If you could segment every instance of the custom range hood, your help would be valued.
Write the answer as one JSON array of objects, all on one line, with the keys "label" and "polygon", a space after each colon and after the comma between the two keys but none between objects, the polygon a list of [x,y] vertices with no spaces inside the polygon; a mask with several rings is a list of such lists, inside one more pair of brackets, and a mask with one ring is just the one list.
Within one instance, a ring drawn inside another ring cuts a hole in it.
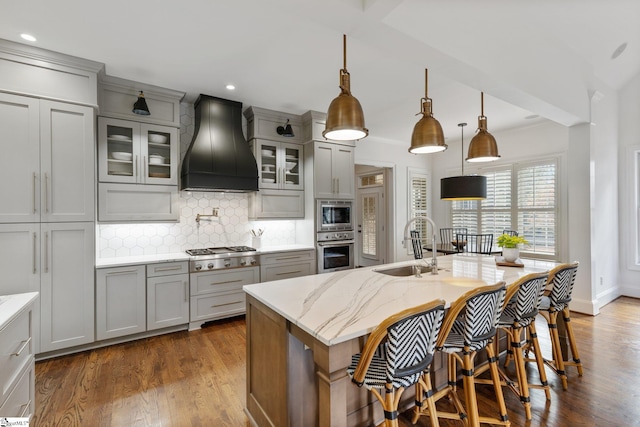
[{"label": "custom range hood", "polygon": [[242,103],[201,94],[195,104],[195,131],[194,136],[183,161],[181,169],[181,189],[194,191],[244,192],[258,191],[258,172],[256,160],[242,132]]}]

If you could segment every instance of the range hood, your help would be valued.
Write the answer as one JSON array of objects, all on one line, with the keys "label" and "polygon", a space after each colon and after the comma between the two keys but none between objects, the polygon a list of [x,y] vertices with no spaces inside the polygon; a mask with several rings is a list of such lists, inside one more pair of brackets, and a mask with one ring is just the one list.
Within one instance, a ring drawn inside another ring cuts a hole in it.
[{"label": "range hood", "polygon": [[181,189],[194,191],[244,192],[258,191],[258,170],[256,160],[242,132],[242,103],[201,94],[195,104],[195,131],[194,136],[182,163],[181,172]]}]

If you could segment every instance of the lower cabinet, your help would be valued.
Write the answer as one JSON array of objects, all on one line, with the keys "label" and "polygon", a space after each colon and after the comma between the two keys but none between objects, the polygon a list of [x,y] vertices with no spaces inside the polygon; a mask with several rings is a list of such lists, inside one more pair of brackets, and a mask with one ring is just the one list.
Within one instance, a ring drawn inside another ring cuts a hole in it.
[{"label": "lower cabinet", "polygon": [[188,289],[189,281],[187,261],[180,261],[98,269],[96,273],[96,335],[98,340],[109,339],[182,324],[187,324],[189,320],[189,310]]},{"label": "lower cabinet", "polygon": [[281,252],[269,254],[265,254],[261,256],[261,282],[265,282],[270,281],[310,275],[316,273],[315,251],[311,249],[309,250],[302,250],[287,252]]},{"label": "lower cabinet", "polygon": [[96,273],[96,340],[103,340],[142,332],[146,331],[146,306],[145,265],[132,266],[98,269]]},{"label": "lower cabinet", "polygon": [[260,279],[260,271],[258,266],[198,273],[191,274],[191,285],[190,324],[189,329],[198,329],[203,322],[244,314],[245,310],[245,295],[242,289],[244,285],[258,283]]}]

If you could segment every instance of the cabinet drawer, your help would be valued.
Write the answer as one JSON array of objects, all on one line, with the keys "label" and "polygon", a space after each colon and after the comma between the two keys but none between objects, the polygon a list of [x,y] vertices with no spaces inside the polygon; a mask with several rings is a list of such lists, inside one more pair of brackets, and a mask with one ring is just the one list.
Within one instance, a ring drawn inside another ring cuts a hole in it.
[{"label": "cabinet drawer", "polygon": [[261,265],[292,263],[303,261],[314,260],[314,250],[307,250],[305,251],[284,252],[261,255]]},{"label": "cabinet drawer", "polygon": [[[2,343],[2,351],[0,351],[0,402],[4,402],[7,397],[12,386],[15,382],[25,366],[32,361],[34,343],[31,339],[31,333],[32,311],[28,310],[19,315],[17,318],[0,331],[0,343]],[[5,413],[0,412],[0,415],[5,416]]]},{"label": "cabinet drawer", "polygon": [[192,297],[191,302],[191,321],[207,320],[211,320],[228,317],[245,313],[245,304],[246,298],[243,291],[218,294],[213,294],[202,296]]},{"label": "cabinet drawer", "polygon": [[33,414],[34,404],[34,386],[35,380],[34,363],[32,358],[28,367],[22,374],[16,385],[4,403],[0,407],[0,413],[4,417],[11,417],[28,418]]},{"label": "cabinet drawer", "polygon": [[146,277],[152,277],[188,273],[188,261],[181,261],[177,262],[169,262],[153,264],[147,264]]},{"label": "cabinet drawer", "polygon": [[249,267],[243,268],[206,273],[196,273],[191,275],[191,295],[193,296],[211,293],[224,292],[241,291],[243,285],[251,284],[259,282],[259,267]]},{"label": "cabinet drawer", "polygon": [[279,265],[263,266],[261,273],[261,281],[263,282],[298,277],[313,274],[314,272],[314,261],[307,261],[305,262],[288,264],[284,265]]}]

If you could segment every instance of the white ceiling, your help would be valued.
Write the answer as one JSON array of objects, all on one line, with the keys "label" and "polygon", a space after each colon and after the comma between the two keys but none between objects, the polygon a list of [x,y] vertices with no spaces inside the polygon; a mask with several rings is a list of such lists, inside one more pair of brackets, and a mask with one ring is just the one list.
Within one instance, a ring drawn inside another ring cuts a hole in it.
[{"label": "white ceiling", "polygon": [[[342,34],[347,34],[347,63],[353,95],[360,100],[371,136],[408,143],[420,106],[420,100],[425,94],[424,68],[429,68],[429,97],[433,99],[434,116],[440,121],[447,137],[458,137],[458,122],[467,122],[473,130],[480,112],[480,90],[485,92],[485,113],[490,131],[526,125],[545,118],[567,125],[588,121],[588,98],[595,92],[612,94],[640,72],[640,1],[632,0],[308,0],[112,0],[105,2],[80,0],[23,0],[3,3],[0,19],[0,38],[25,43],[18,35],[27,32],[37,37],[36,46],[104,63],[110,75],[186,92],[186,99],[191,102],[201,93],[235,100],[254,106],[298,114],[311,110],[324,111],[339,92],[339,71],[342,66]],[[616,60],[610,58],[617,47],[626,42],[628,47]],[[224,88],[228,82],[238,87],[231,93]],[[525,120],[534,113],[542,118]]]}]

